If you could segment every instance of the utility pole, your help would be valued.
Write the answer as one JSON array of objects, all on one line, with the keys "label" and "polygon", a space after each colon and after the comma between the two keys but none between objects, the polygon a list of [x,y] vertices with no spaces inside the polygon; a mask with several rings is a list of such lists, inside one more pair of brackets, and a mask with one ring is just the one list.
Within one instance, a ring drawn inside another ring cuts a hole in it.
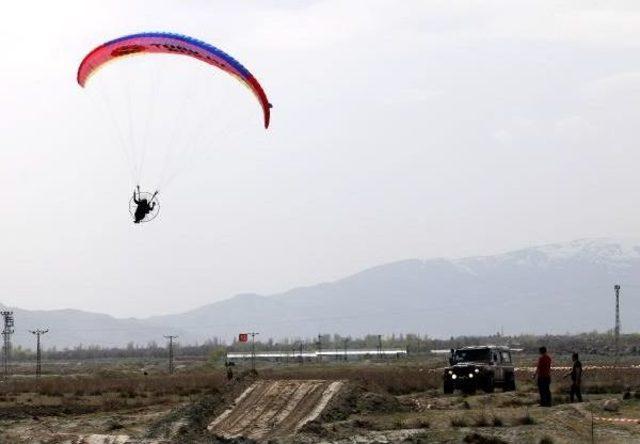
[{"label": "utility pole", "polygon": [[619,301],[619,295],[621,286],[616,284],[614,287],[615,293],[615,321],[614,336],[615,346],[616,360],[619,359],[620,351],[619,337],[620,335],[620,324]]},{"label": "utility pole", "polygon": [[3,318],[3,324],[4,326],[2,331],[3,341],[3,356],[2,360],[3,372],[3,381],[7,381],[9,376],[9,366],[11,347],[11,336],[14,332],[14,319],[12,311],[0,311],[0,314]]},{"label": "utility pole", "polygon": [[168,339],[169,339],[169,373],[172,374],[174,373],[174,361],[173,340],[179,337],[176,335],[165,335],[164,337]]},{"label": "utility pole", "polygon": [[344,338],[343,340],[344,346],[344,360],[347,361],[348,361],[347,349],[347,345],[349,340],[348,338]]},{"label": "utility pole", "polygon": [[378,353],[380,360],[382,357],[382,335],[379,334],[377,335],[378,339]]},{"label": "utility pole", "polygon": [[252,332],[248,333],[250,335],[252,339],[251,359],[252,365],[252,371],[255,372],[255,336],[260,334],[257,332]]},{"label": "utility pole", "polygon": [[299,349],[300,365],[302,365],[304,364],[303,349],[303,345],[304,345],[302,341],[300,341],[299,345]]},{"label": "utility pole", "polygon": [[41,335],[45,334],[50,330],[46,329],[46,330],[37,329],[35,330],[30,330],[30,333],[34,334],[37,338],[36,359],[36,379],[40,378],[42,370],[41,361],[42,363],[41,354]]},{"label": "utility pole", "polygon": [[316,343],[318,352],[317,359],[319,361],[321,361],[322,353],[322,338],[321,334],[318,334],[318,339]]}]

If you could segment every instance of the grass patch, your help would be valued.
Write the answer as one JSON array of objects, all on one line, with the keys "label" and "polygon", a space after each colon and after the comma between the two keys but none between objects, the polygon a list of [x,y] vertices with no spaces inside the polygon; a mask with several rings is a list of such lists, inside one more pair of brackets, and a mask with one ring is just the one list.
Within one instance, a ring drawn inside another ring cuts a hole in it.
[{"label": "grass patch", "polygon": [[429,420],[425,418],[417,418],[410,423],[411,428],[430,428],[431,424]]},{"label": "grass patch", "polygon": [[353,427],[363,429],[370,430],[374,430],[375,428],[374,424],[370,421],[365,419],[354,419],[352,422]]},{"label": "grass patch", "polygon": [[507,444],[507,442],[497,437],[491,436],[487,436],[479,434],[474,432],[467,435],[463,438],[463,443],[476,444]]}]

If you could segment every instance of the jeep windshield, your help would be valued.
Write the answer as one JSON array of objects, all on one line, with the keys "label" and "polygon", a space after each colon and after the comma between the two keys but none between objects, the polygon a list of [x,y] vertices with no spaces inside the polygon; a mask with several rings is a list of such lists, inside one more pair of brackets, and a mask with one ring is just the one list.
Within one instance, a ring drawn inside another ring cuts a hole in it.
[{"label": "jeep windshield", "polygon": [[490,362],[491,358],[491,354],[489,348],[481,348],[479,349],[470,349],[458,350],[454,351],[453,358],[453,363],[478,362]]}]

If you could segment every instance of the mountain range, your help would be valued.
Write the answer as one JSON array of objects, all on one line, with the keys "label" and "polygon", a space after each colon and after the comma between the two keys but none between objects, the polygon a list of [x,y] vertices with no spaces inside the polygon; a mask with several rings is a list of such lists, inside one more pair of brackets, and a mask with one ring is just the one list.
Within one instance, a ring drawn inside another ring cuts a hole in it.
[{"label": "mountain range", "polygon": [[143,345],[151,341],[162,342],[165,334],[178,334],[182,343],[197,343],[215,337],[229,341],[241,331],[260,331],[260,339],[309,338],[321,333],[336,333],[355,336],[370,334],[415,333],[438,337],[491,334],[501,330],[506,334],[530,333],[535,334],[575,332],[612,329],[614,321],[614,284],[621,284],[621,316],[623,332],[637,331],[640,326],[640,298],[636,297],[640,290],[640,240],[582,239],[582,240],[527,248],[498,255],[457,259],[412,259],[380,265],[336,281],[298,288],[275,295],[241,294],[182,313],[141,319],[120,319],[105,315],[73,310],[32,311],[14,308],[16,328],[14,343],[29,348],[34,343],[28,329],[46,326],[51,331],[43,338],[47,347],[71,347],[77,345],[123,346],[130,342]]}]

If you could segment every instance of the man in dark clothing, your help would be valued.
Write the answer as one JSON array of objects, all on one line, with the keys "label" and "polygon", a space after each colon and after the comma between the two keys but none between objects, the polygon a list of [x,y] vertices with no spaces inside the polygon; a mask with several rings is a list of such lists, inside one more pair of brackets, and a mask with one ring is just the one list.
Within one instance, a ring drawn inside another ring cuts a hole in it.
[{"label": "man in dark clothing", "polygon": [[570,392],[570,402],[574,403],[574,399],[577,399],[578,402],[582,402],[581,387],[582,365],[579,359],[578,353],[573,353],[572,358],[573,364],[571,372],[564,376],[566,377],[570,376],[572,381]]},{"label": "man in dark clothing", "polygon": [[233,379],[233,371],[232,367],[236,364],[233,362],[225,361],[225,363],[227,378],[229,381]]},{"label": "man in dark clothing", "polygon": [[540,397],[540,405],[543,407],[551,407],[552,402],[550,389],[551,377],[551,359],[547,352],[546,347],[542,346],[539,350],[540,356],[538,360],[537,366],[534,377],[537,381]]},{"label": "man in dark clothing", "polygon": [[140,223],[150,212],[154,210],[156,203],[154,200],[158,192],[156,191],[153,195],[150,202],[145,198],[141,198],[140,189],[137,185],[137,197],[136,194],[136,190],[134,190],[133,195],[133,201],[137,206],[134,215],[134,223]]}]

